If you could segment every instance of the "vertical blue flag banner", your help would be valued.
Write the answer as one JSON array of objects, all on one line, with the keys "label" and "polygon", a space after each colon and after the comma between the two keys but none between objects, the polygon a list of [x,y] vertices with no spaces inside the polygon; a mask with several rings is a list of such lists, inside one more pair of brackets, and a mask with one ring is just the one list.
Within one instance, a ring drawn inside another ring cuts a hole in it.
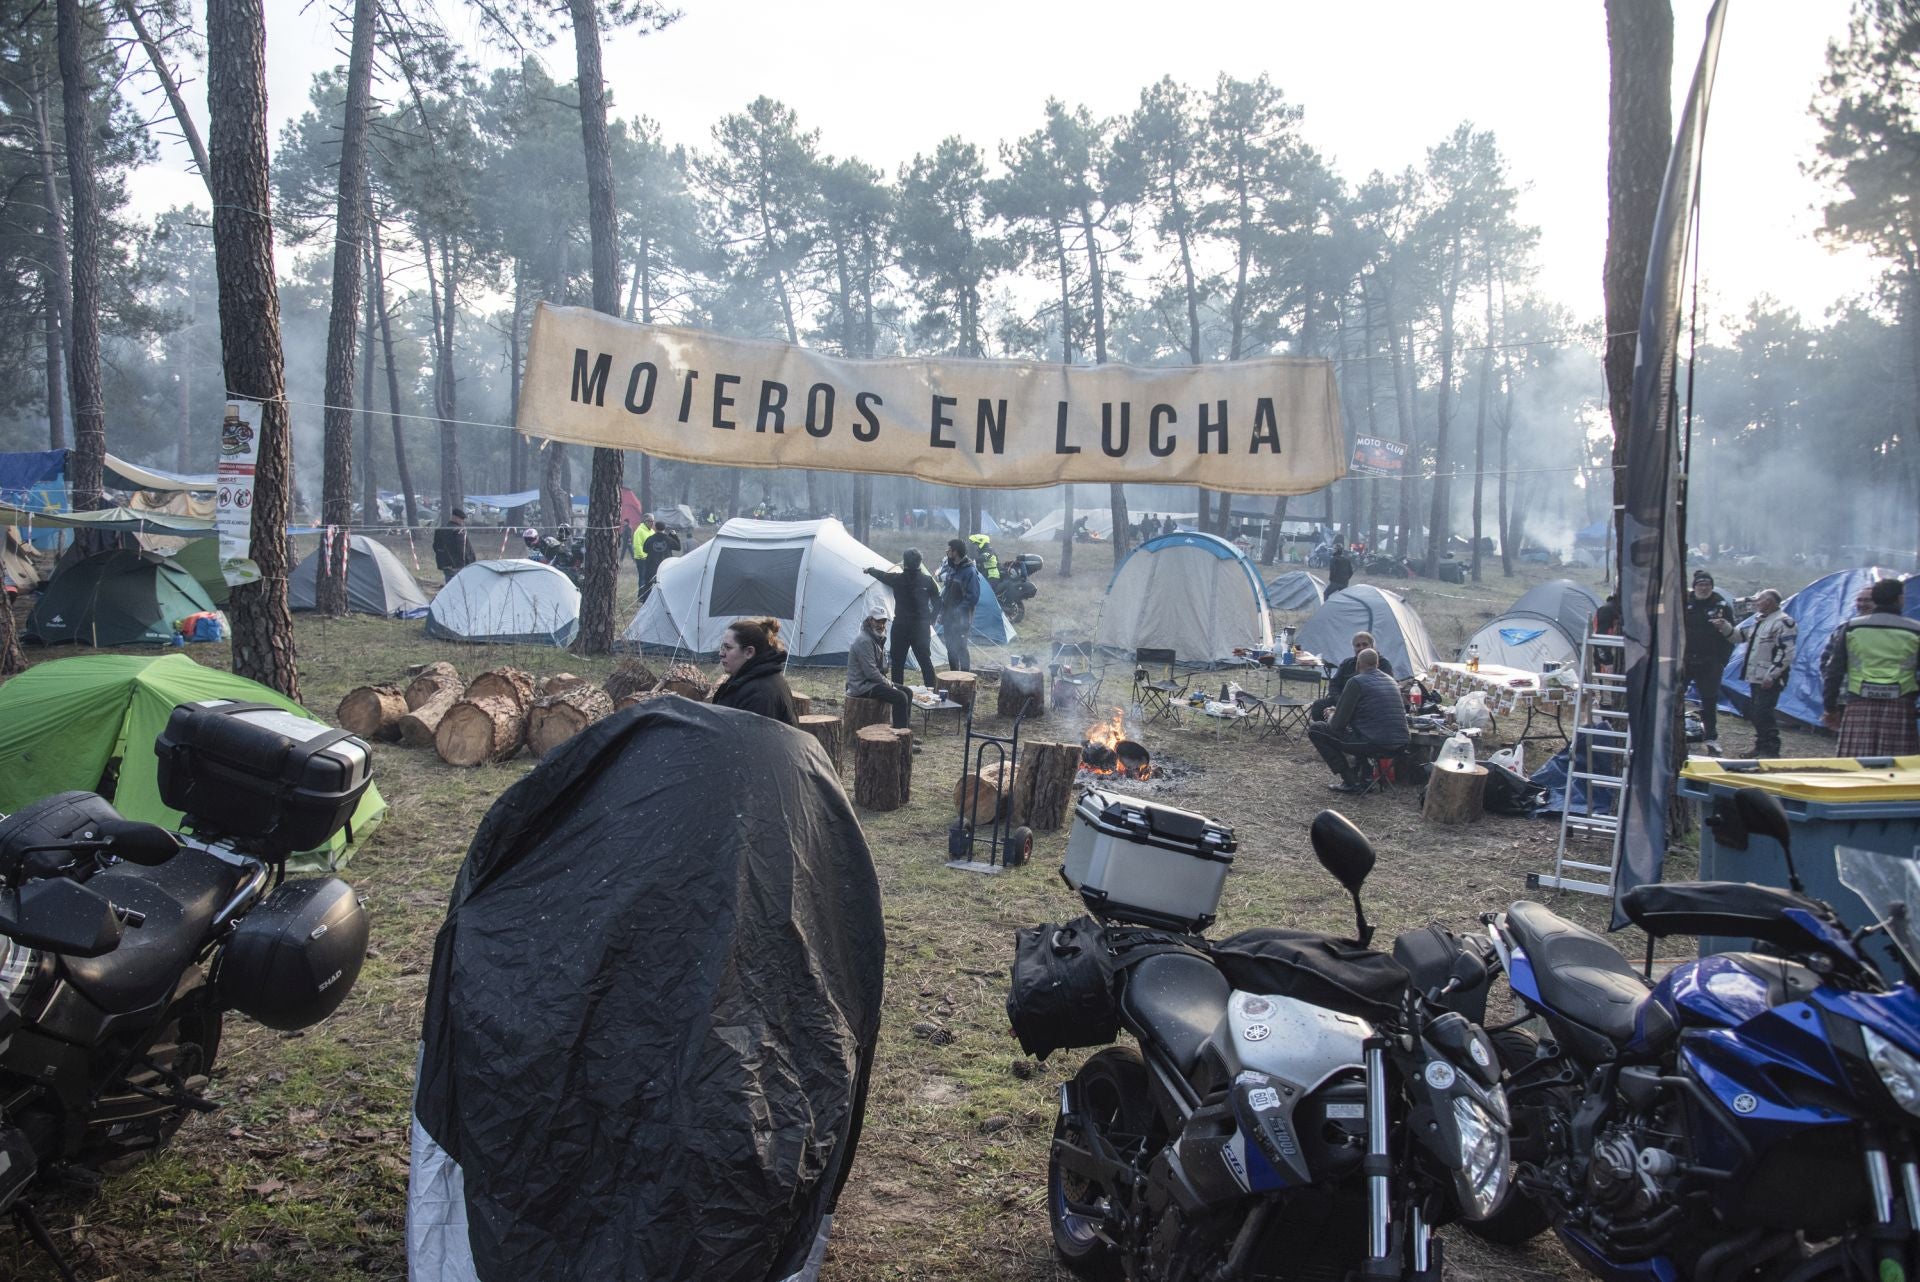
[{"label": "vertical blue flag banner", "polygon": [[1633,886],[1660,881],[1666,848],[1667,816],[1674,786],[1675,706],[1685,687],[1682,663],[1684,569],[1676,513],[1681,441],[1675,422],[1675,376],[1681,327],[1681,286],[1696,198],[1709,102],[1723,30],[1726,0],[1716,0],[1707,20],[1705,38],[1671,152],[1658,207],[1639,320],[1626,448],[1620,579],[1625,643],[1630,751],[1621,838],[1621,860],[1614,877],[1614,929],[1625,925],[1618,898]]}]

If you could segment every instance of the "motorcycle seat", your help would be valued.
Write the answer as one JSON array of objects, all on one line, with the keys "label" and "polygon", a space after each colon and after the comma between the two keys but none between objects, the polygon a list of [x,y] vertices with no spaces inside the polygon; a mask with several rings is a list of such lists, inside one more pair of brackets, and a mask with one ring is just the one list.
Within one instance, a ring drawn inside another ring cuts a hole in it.
[{"label": "motorcycle seat", "polygon": [[1133,1026],[1146,1032],[1166,1053],[1184,1076],[1192,1071],[1202,1047],[1223,1020],[1232,988],[1211,962],[1191,954],[1169,953],[1148,958],[1130,967],[1120,1005]]},{"label": "motorcycle seat", "polygon": [[1624,956],[1602,937],[1531,901],[1519,901],[1510,906],[1506,920],[1516,940],[1526,950],[1542,1000],[1560,1016],[1603,1035],[1616,1046],[1624,1046],[1634,1038],[1636,1016],[1649,997],[1649,987]]},{"label": "motorcycle seat", "polygon": [[88,884],[118,907],[145,914],[143,924],[124,928],[119,946],[98,958],[63,958],[68,981],[86,998],[107,1013],[120,1014],[143,1009],[166,998],[201,945],[216,914],[246,876],[244,870],[200,850],[185,847],[165,863],[151,867],[121,863],[93,877]]}]

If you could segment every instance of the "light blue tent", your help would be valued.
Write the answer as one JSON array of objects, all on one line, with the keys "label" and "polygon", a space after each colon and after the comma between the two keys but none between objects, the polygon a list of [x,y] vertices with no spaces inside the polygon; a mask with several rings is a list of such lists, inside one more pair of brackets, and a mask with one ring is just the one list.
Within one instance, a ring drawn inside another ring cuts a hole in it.
[{"label": "light blue tent", "polygon": [[[1830,574],[1806,586],[1783,603],[1782,609],[1795,621],[1797,640],[1795,659],[1778,703],[1778,712],[1810,725],[1821,725],[1824,693],[1819,663],[1834,630],[1854,613],[1853,601],[1858,592],[1880,579],[1900,577],[1898,572],[1879,567],[1862,567]],[[1751,687],[1739,676],[1748,651],[1744,639],[1751,622],[1742,621],[1742,637],[1724,669],[1721,708],[1745,717],[1750,709]],[[1910,617],[1919,617],[1920,604],[1910,589],[1906,608]]]},{"label": "light blue tent", "polygon": [[980,596],[975,608],[970,640],[977,643],[1008,645],[1018,636],[1017,631],[1005,615],[986,578],[980,577]]}]

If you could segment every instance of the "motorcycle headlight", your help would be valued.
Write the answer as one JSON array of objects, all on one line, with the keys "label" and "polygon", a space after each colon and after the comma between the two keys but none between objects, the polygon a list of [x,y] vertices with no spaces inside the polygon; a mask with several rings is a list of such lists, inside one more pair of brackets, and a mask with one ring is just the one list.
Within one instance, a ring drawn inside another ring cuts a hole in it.
[{"label": "motorcycle headlight", "polygon": [[1488,1217],[1500,1203],[1508,1182],[1509,1153],[1507,1131],[1475,1101],[1465,1096],[1456,1096],[1451,1103],[1461,1146],[1460,1163],[1453,1176],[1463,1215],[1468,1219],[1479,1220]]},{"label": "motorcycle headlight", "polygon": [[1868,1058],[1886,1089],[1903,1110],[1920,1118],[1920,1060],[1893,1044],[1870,1027],[1861,1025]]}]

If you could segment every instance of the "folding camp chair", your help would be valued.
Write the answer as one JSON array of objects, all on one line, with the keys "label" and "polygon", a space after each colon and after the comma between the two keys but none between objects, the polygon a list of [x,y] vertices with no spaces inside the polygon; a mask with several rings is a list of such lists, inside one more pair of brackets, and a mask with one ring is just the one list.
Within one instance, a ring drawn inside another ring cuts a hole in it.
[{"label": "folding camp chair", "polygon": [[1104,675],[1094,668],[1093,649],[1089,643],[1073,642],[1056,642],[1047,668],[1054,692],[1052,698],[1054,707],[1076,705],[1089,715],[1100,713],[1099,695]]},{"label": "folding camp chair", "polygon": [[[1177,654],[1171,649],[1144,648],[1135,650],[1133,701],[1142,711],[1142,724],[1149,724],[1163,717],[1178,722],[1178,702],[1184,699],[1190,679],[1176,674]],[[1155,678],[1153,668],[1164,665],[1165,677]]]}]

